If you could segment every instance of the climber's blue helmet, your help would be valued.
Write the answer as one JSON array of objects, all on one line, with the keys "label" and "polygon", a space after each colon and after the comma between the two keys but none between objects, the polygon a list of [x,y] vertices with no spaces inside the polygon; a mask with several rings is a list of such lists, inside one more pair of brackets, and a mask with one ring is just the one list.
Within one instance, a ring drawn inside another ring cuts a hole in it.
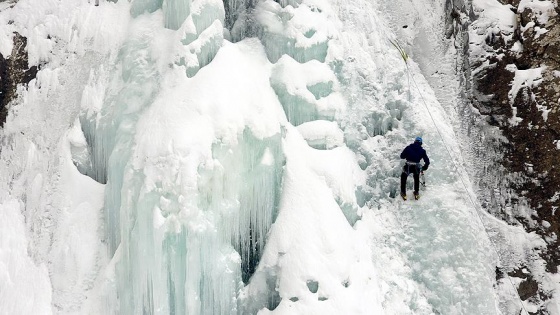
[{"label": "climber's blue helmet", "polygon": [[422,142],[422,137],[416,137],[414,142],[417,143],[422,144],[423,140]]}]

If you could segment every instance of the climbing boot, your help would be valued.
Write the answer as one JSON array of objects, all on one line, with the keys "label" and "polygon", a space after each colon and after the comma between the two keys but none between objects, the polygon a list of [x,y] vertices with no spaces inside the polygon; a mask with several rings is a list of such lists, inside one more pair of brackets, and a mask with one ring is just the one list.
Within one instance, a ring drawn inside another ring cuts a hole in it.
[{"label": "climbing boot", "polygon": [[418,200],[420,197],[419,193],[415,192],[414,195],[415,200]]},{"label": "climbing boot", "polygon": [[401,194],[400,194],[402,198],[402,199],[406,201],[407,199],[407,195],[406,194],[401,192]]}]

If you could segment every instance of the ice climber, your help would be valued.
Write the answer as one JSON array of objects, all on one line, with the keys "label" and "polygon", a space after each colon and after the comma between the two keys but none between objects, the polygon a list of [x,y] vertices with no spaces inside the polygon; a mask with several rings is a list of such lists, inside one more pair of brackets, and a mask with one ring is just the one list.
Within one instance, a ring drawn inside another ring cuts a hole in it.
[{"label": "ice climber", "polygon": [[[407,199],[406,192],[406,185],[407,179],[409,174],[413,173],[414,183],[414,196],[417,201],[419,198],[419,181],[420,173],[428,169],[430,162],[425,150],[422,147],[422,137],[416,137],[414,143],[410,144],[404,149],[400,155],[400,159],[406,159],[406,162],[403,168],[403,171],[401,175],[401,197],[405,200]],[[423,166],[419,163],[422,158],[425,164]]]}]

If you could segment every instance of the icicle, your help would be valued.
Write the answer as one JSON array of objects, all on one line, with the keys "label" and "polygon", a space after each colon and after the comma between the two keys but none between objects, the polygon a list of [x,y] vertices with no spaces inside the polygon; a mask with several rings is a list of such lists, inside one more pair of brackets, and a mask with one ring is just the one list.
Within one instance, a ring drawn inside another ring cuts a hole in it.
[{"label": "icicle", "polygon": [[109,254],[113,256],[120,242],[120,225],[121,191],[125,169],[129,157],[135,131],[134,127],[142,109],[150,103],[155,94],[156,88],[153,65],[144,52],[149,45],[149,37],[140,36],[139,38],[132,38],[122,50],[120,54],[123,66],[122,73],[122,80],[126,83],[125,88],[120,91],[117,96],[108,97],[105,101],[106,105],[97,116],[81,116],[81,125],[91,153],[92,172],[90,176],[100,183],[107,183],[105,204],[106,232],[109,245]]},{"label": "icicle", "polygon": [[186,20],[181,27],[181,31],[183,35],[181,41],[185,45],[184,54],[178,61],[178,64],[186,67],[186,72],[188,77],[192,77],[203,67],[207,65],[212,61],[223,44],[224,36],[223,25],[225,13],[222,1],[210,0],[196,2],[193,6],[193,12]]},{"label": "icicle", "polygon": [[225,14],[225,24],[228,29],[231,29],[236,22],[240,14],[242,14],[245,9],[248,5],[247,0],[224,0]]},{"label": "icicle", "polygon": [[281,136],[277,135],[270,138],[260,139],[254,137],[250,131],[246,130],[240,139],[237,147],[215,146],[213,152],[219,166],[216,170],[212,185],[208,185],[209,207],[218,209],[224,217],[221,227],[222,237],[234,246],[241,256],[241,266],[243,274],[243,279],[246,283],[254,271],[262,253],[267,233],[276,215],[279,198],[282,173],[283,157],[280,144]]},{"label": "icicle", "polygon": [[[265,47],[269,60],[274,63],[278,61],[285,54],[290,56],[299,62],[304,63],[313,60],[325,62],[329,46],[327,42],[331,39],[328,29],[316,29],[317,22],[325,18],[318,12],[313,11],[307,6],[300,6],[295,9],[291,6],[283,7],[278,3],[270,0],[259,2],[255,10],[257,21],[261,24],[260,39]],[[304,14],[308,16],[313,16],[317,20],[309,18],[304,20],[295,18],[298,14]]]},{"label": "icicle", "polygon": [[156,11],[162,7],[162,4],[163,0],[135,0],[132,2],[131,11],[131,16],[136,17],[146,12],[147,12],[151,13]]},{"label": "icicle", "polygon": [[271,84],[284,108],[288,121],[294,125],[297,126],[303,123],[319,119],[333,120],[336,113],[344,108],[345,101],[337,91],[337,81],[333,72],[328,65],[319,62],[315,60],[310,61],[304,64],[299,63],[292,58],[284,56],[278,60],[273,69],[271,79]]},{"label": "icicle", "polygon": [[193,4],[193,10],[192,19],[197,31],[197,34],[200,34],[209,27],[217,20],[223,25],[225,20],[225,13],[224,6],[222,1],[212,0],[206,0],[202,1],[198,1]]},{"label": "icicle", "polygon": [[163,9],[165,16],[165,27],[171,29],[178,30],[189,15],[191,8],[191,0],[163,0]]}]

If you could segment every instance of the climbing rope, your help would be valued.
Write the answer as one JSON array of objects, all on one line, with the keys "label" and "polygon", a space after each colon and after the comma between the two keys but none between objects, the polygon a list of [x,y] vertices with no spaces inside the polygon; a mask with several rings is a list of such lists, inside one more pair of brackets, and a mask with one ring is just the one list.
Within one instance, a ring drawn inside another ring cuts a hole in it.
[{"label": "climbing rope", "polygon": [[[405,63],[406,69],[409,79],[409,102],[410,100],[410,79],[412,76],[412,80],[417,90],[435,128],[451,160],[456,170],[460,170],[449,149],[441,133],[429,108],[415,79],[410,70],[408,63],[408,56],[404,50],[397,41],[393,41],[389,39],[391,43],[399,52]],[[464,179],[461,170],[458,174],[464,189],[469,199],[475,210],[475,213],[479,219],[480,223],[486,234],[499,260],[500,260],[500,256],[496,246],[493,241],[479,213],[479,210],[470,193]],[[514,292],[518,299],[525,314],[529,315],[529,314],[524,304],[509,275],[505,271],[505,275],[509,281]]]}]

